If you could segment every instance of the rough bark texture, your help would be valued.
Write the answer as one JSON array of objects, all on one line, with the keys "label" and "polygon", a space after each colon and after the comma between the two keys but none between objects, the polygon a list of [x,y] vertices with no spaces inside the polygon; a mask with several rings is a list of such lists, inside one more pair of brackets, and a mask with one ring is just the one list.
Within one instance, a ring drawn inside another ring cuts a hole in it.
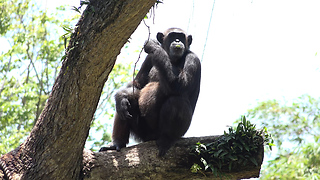
[{"label": "rough bark texture", "polygon": [[[218,136],[210,136],[208,137],[202,137],[182,139],[175,144],[163,158],[157,156],[158,152],[155,141],[148,142],[122,149],[121,152],[112,151],[100,152],[94,152],[87,150],[84,151],[84,170],[83,168],[84,179],[89,180],[120,179],[197,179],[221,179],[217,177],[210,172],[207,172],[203,174],[199,173],[195,174],[190,172],[190,167],[197,161],[194,156],[190,155],[190,146],[199,142],[206,143],[215,141]],[[226,176],[222,179],[237,179],[259,177],[260,169],[263,159],[263,147],[262,144],[260,150],[256,157],[259,167],[251,164],[231,172],[227,169],[223,170]]]},{"label": "rough bark texture", "polygon": [[0,166],[1,172],[4,172],[4,178],[11,179],[79,179],[82,166],[83,150],[93,116],[95,111],[105,82],[114,65],[116,58],[124,44],[139,24],[151,7],[155,2],[155,0],[91,0],[86,10],[80,20],[70,41],[66,58],[63,62],[61,69],[46,105],[35,126],[26,141],[14,150],[2,156],[0,160]]}]

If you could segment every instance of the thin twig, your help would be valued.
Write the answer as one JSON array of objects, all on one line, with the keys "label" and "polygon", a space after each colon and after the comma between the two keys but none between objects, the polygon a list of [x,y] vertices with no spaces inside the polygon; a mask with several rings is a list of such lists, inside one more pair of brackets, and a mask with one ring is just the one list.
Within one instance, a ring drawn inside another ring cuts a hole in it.
[{"label": "thin twig", "polygon": [[[133,83],[134,84],[135,73],[136,68],[137,64],[139,61],[142,53],[144,49],[144,48],[143,46],[140,52],[137,60],[134,65],[133,74],[132,78],[133,82]],[[148,29],[148,38],[146,42],[149,42],[151,34],[150,29],[150,25],[149,27],[146,23],[144,19],[143,21],[145,25]],[[133,85],[133,92],[134,94],[134,85]]]}]

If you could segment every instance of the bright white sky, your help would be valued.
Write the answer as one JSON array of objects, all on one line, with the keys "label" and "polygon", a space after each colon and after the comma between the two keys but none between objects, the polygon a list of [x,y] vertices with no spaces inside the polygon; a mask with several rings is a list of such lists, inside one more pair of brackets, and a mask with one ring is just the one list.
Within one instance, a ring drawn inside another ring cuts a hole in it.
[{"label": "bright white sky", "polygon": [[[320,88],[319,84],[320,74],[320,56],[315,54],[320,52],[320,1],[314,0],[299,1],[295,0],[216,0],[214,6],[208,37],[206,36],[213,6],[213,0],[164,0],[164,4],[159,4],[155,12],[154,25],[151,19],[146,22],[151,28],[151,37],[155,38],[157,32],[162,31],[170,27],[180,27],[193,36],[193,43],[190,48],[202,59],[202,75],[201,90],[198,102],[191,126],[186,136],[198,136],[222,134],[226,127],[252,107],[259,101],[270,99],[291,99],[307,93],[315,97],[320,97]],[[136,61],[138,57],[137,51],[142,47],[148,35],[147,29],[142,22],[132,37],[130,47],[122,51],[119,57]],[[47,7],[54,7],[55,5],[68,3],[65,0],[48,1]],[[68,0],[69,5],[79,6],[79,0]],[[207,44],[204,50],[206,37]]]}]

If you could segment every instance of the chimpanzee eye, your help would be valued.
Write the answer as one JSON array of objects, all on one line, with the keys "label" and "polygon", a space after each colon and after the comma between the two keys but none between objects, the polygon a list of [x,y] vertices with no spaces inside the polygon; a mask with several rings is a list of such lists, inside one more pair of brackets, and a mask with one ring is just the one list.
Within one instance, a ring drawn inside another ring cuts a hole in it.
[{"label": "chimpanzee eye", "polygon": [[185,40],[185,35],[183,33],[179,33],[173,32],[171,33],[167,36],[171,39],[171,43],[173,41],[177,41],[178,40],[184,42]]}]

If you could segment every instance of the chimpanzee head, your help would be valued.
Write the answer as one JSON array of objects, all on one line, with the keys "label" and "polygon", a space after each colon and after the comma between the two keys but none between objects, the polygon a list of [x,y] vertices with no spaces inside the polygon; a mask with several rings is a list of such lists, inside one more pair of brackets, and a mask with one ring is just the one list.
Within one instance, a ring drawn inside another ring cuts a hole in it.
[{"label": "chimpanzee head", "polygon": [[163,33],[159,32],[157,35],[157,39],[161,44],[170,57],[171,60],[181,58],[188,49],[189,51],[189,46],[191,45],[192,41],[192,37],[191,35],[187,35],[182,29],[178,28],[170,28]]}]

